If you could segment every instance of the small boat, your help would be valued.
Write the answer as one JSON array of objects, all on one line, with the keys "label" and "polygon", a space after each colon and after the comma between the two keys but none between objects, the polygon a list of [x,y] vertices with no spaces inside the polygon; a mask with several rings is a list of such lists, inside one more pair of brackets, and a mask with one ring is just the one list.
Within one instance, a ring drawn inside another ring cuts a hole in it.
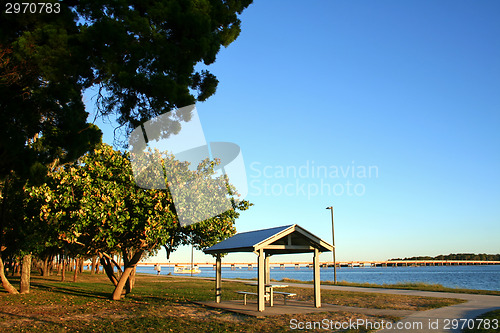
[{"label": "small boat", "polygon": [[201,273],[201,271],[199,267],[195,265],[195,266],[192,267],[192,270],[190,267],[182,266],[175,266],[174,269],[174,273],[179,274],[196,274]]}]

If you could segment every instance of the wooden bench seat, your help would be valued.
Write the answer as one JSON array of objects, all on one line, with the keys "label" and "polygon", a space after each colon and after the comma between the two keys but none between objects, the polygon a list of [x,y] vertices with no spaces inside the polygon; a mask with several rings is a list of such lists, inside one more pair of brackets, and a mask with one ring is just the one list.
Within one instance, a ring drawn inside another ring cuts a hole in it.
[{"label": "wooden bench seat", "polygon": [[[244,305],[248,304],[247,303],[247,295],[253,295],[258,296],[258,293],[243,291],[236,291],[237,294],[241,294],[244,295]],[[265,300],[268,300],[270,296],[271,295],[267,294],[265,296]]]},{"label": "wooden bench seat", "polygon": [[288,297],[293,297],[297,295],[294,293],[282,292],[274,291],[273,294],[283,295],[284,299],[284,304],[286,305],[287,296]]}]

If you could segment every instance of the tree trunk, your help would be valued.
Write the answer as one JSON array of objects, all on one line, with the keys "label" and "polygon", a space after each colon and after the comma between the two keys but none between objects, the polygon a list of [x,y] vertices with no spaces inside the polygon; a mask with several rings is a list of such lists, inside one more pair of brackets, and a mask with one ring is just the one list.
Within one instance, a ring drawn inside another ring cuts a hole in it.
[{"label": "tree trunk", "polygon": [[124,261],[126,261],[125,268],[118,282],[112,295],[112,300],[119,300],[121,297],[125,286],[129,280],[131,273],[135,271],[135,267],[141,258],[144,251],[139,249],[133,256],[130,260],[126,260],[124,254]]},{"label": "tree trunk", "polygon": [[77,279],[79,270],[79,266],[80,258],[76,258],[78,259],[75,259],[75,267],[73,277],[73,282],[77,282]]},{"label": "tree trunk", "polygon": [[17,260],[13,263],[12,276],[19,275],[20,273],[20,265],[17,261]]},{"label": "tree trunk", "polygon": [[117,285],[116,286],[114,291],[112,295],[112,299],[115,300],[119,300],[121,297],[125,286],[128,281],[128,278],[133,270],[133,267],[126,267],[123,272]]},{"label": "tree trunk", "polygon": [[51,267],[50,266],[53,259],[51,258],[53,257],[47,257],[43,260],[42,265],[42,276],[46,277],[49,276],[50,276],[50,271]]},{"label": "tree trunk", "polygon": [[97,257],[95,256],[94,255],[91,259],[91,264],[90,273],[91,275],[95,274],[95,268],[97,260]]},{"label": "tree trunk", "polygon": [[[107,257],[106,258],[106,262],[108,262],[111,266],[112,267],[114,266],[117,270],[118,276],[118,280],[122,273],[121,265],[114,260],[114,256],[110,256],[104,253],[103,256]],[[113,271],[114,273],[114,268]]]},{"label": "tree trunk", "polygon": [[17,262],[12,262],[12,259],[8,264],[8,269],[10,272],[11,277],[14,277],[15,275],[16,268],[17,264]]},{"label": "tree trunk", "polygon": [[30,287],[30,276],[31,270],[32,256],[33,255],[29,254],[23,256],[21,272],[20,289],[20,293],[22,294],[29,293]]},{"label": "tree trunk", "polygon": [[125,286],[125,294],[131,293],[131,292],[134,287],[135,283],[135,278],[136,268],[135,265],[129,277]]},{"label": "tree trunk", "polygon": [[49,259],[50,258],[46,257],[42,260],[39,260],[37,261],[41,276],[45,276],[43,277],[49,276],[48,265]]},{"label": "tree trunk", "polygon": [[54,262],[55,264],[54,258],[55,260],[54,255],[50,255],[50,256],[47,263],[47,276],[50,276],[52,273],[53,268],[54,270]]},{"label": "tree trunk", "polygon": [[100,261],[96,260],[95,270],[95,274],[99,274],[99,262]]},{"label": "tree trunk", "polygon": [[130,281],[130,287],[131,285],[130,291],[135,287],[135,283],[136,279],[135,281],[136,273],[136,266],[134,266],[134,269],[129,279]]},{"label": "tree trunk", "polygon": [[5,275],[4,269],[4,265],[0,254],[0,277],[2,284],[3,288],[8,292],[12,294],[18,294],[18,293],[17,289],[12,286]]},{"label": "tree trunk", "polygon": [[113,267],[111,262],[108,257],[104,254],[99,255],[101,256],[100,260],[102,267],[103,265],[103,270],[107,275],[110,280],[115,286],[116,287],[119,281],[116,277],[114,273]]},{"label": "tree trunk", "polygon": [[61,282],[64,282],[65,280],[66,264],[66,260],[64,259],[62,260],[61,275]]},{"label": "tree trunk", "polygon": [[61,256],[59,255],[56,265],[57,265],[57,271],[56,275],[59,276],[61,271],[61,267],[62,263]]},{"label": "tree trunk", "polygon": [[118,268],[120,269],[118,269],[121,275],[122,258],[122,254],[119,254],[117,255],[118,259]]},{"label": "tree trunk", "polygon": [[39,269],[41,277],[42,275],[43,277],[44,267],[44,261],[42,260],[37,260],[37,268]]}]

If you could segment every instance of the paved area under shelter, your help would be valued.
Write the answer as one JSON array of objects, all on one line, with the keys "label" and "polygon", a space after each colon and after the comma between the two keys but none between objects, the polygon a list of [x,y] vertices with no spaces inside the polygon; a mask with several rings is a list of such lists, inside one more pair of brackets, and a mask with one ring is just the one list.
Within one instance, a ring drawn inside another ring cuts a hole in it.
[{"label": "paved area under shelter", "polygon": [[197,304],[228,311],[256,317],[263,317],[280,315],[293,314],[322,313],[321,312],[341,312],[361,313],[371,315],[388,315],[400,317],[405,317],[415,313],[416,311],[404,310],[378,309],[364,308],[325,304],[318,308],[316,308],[312,302],[308,302],[288,300],[286,305],[279,301],[276,300],[273,307],[266,307],[265,311],[259,312],[257,308],[257,304],[256,300],[249,300],[246,305],[243,304],[243,300],[226,300],[218,304],[214,301],[194,302]]}]

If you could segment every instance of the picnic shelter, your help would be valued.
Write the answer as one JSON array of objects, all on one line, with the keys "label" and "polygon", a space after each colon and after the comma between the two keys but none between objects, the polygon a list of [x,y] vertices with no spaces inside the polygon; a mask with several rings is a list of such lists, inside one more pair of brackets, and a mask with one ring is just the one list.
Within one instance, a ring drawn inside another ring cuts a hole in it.
[{"label": "picnic shelter", "polygon": [[271,255],[286,254],[313,253],[314,297],[314,306],[317,308],[321,307],[320,278],[320,274],[319,257],[320,253],[334,250],[334,246],[324,241],[298,225],[289,225],[265,229],[239,233],[215,245],[204,250],[205,254],[211,254],[216,256],[216,286],[215,290],[216,294],[216,303],[220,303],[221,299],[221,254],[225,253],[240,252],[253,252],[258,256],[257,307],[260,312],[265,310],[265,299],[270,296],[266,294],[266,286],[270,284],[270,264],[269,259]]}]

